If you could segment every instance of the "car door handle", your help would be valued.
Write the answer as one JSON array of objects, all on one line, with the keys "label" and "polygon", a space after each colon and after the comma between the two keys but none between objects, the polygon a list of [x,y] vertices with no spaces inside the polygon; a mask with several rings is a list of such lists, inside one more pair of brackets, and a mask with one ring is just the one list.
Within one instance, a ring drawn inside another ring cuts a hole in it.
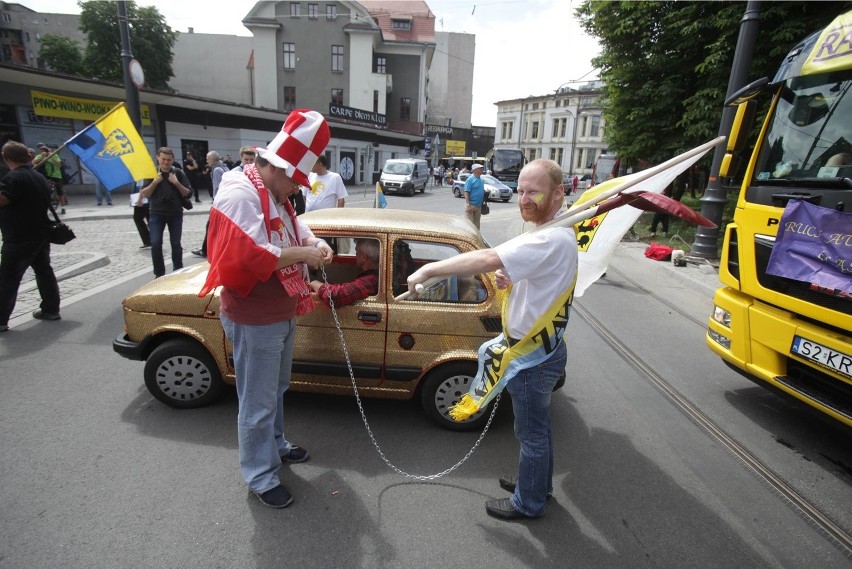
[{"label": "car door handle", "polygon": [[358,319],[363,322],[368,323],[377,323],[381,322],[381,314],[376,312],[368,312],[362,311],[358,313]]}]

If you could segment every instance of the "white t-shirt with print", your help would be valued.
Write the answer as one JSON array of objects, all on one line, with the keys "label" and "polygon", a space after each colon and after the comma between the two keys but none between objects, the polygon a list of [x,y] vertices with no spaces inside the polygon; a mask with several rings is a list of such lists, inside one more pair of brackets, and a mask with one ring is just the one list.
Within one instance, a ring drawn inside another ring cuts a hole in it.
[{"label": "white t-shirt with print", "polygon": [[578,266],[577,243],[573,228],[555,227],[532,233],[528,233],[506,242],[494,248],[504,267],[504,271],[513,283],[507,308],[508,333],[514,339],[519,340],[528,333],[538,319],[566,289],[574,280]]},{"label": "white t-shirt with print", "polygon": [[311,171],[309,175],[310,188],[302,188],[305,199],[305,212],[309,212],[315,210],[337,207],[337,203],[339,199],[345,199],[348,195],[342,179],[340,175],[334,172],[329,172],[321,176]]}]

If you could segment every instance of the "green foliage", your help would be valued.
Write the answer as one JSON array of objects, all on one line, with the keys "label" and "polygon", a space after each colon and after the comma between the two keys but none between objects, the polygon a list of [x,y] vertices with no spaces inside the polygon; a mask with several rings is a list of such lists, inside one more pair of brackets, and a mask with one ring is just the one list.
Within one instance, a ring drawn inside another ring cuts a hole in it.
[{"label": "green foliage", "polygon": [[[174,75],[171,63],[173,58],[173,49],[177,34],[167,24],[164,17],[153,7],[137,7],[136,3],[131,0],[126,4],[132,53],[135,59],[139,60],[145,72],[146,86],[158,89],[168,89],[168,80]],[[121,37],[116,3],[93,0],[77,2],[81,8],[80,25],[81,31],[87,34],[89,42],[85,52],[84,63],[89,73],[93,76],[104,80],[123,81],[123,72],[121,56]]]},{"label": "green foliage", "polygon": [[[631,164],[644,160],[655,164],[717,136],[733,58],[746,2],[662,1],[586,1],[575,10],[584,30],[599,40],[602,53],[591,62],[600,69],[600,77],[606,84],[603,97],[603,106],[606,123],[605,139],[610,149]],[[771,78],[791,47],[810,33],[823,27],[839,14],[852,8],[852,2],[760,2],[760,23],[749,75],[751,80],[766,76]]]},{"label": "green foliage", "polygon": [[39,51],[39,56],[46,64],[49,68],[56,71],[73,75],[82,75],[84,72],[81,48],[78,43],[66,36],[62,36],[50,34],[47,34],[41,37],[41,45]]}]

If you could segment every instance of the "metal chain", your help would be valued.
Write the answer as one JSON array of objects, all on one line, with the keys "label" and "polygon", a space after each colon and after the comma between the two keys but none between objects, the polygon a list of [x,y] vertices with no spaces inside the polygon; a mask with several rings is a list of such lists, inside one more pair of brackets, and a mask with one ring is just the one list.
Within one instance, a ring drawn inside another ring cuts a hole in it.
[{"label": "metal chain", "polygon": [[[394,465],[386,456],[379,445],[367,419],[356,383],[348,349],[344,339],[341,325],[332,299],[329,295],[329,303],[337,330],[349,373],[358,408],[365,428],[376,451],[384,463],[395,472],[407,478],[424,482],[434,480],[449,474],[463,465],[470,457],[478,447],[487,433],[497,410],[500,398],[500,393],[496,397],[493,408],[481,434],[467,453],[454,465],[438,473],[426,475],[411,474]],[[324,264],[321,268],[323,283],[328,284]]]}]

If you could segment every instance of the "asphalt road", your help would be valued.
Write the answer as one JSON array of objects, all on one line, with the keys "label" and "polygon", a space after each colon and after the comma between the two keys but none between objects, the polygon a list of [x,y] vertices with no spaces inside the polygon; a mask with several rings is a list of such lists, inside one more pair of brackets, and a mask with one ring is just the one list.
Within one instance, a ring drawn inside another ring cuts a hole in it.
[{"label": "asphalt road", "polygon": [[[849,551],[836,543],[707,427],[717,426],[848,533],[852,457],[847,435],[732,373],[703,346],[703,324],[712,303],[705,288],[688,286],[617,252],[607,277],[578,300],[570,321],[568,384],[553,396],[556,490],[543,518],[508,524],[485,516],[484,500],[505,495],[497,486],[498,475],[515,473],[518,452],[506,399],[482,444],[461,468],[431,483],[411,482],[383,464],[367,435],[352,398],[288,394],[286,404],[288,437],[312,451],[309,462],[284,467],[280,475],[297,499],[291,507],[277,512],[261,505],[242,485],[237,462],[236,400],[233,395],[208,408],[180,411],[161,405],[143,388],[142,365],[113,354],[110,341],[122,330],[120,300],[151,277],[124,220],[75,221],[81,250],[106,250],[124,265],[115,275],[100,267],[102,280],[66,299],[61,322],[26,322],[0,337],[0,431],[4,459],[0,463],[0,568],[81,567],[307,567],[398,568],[481,566],[496,568],[597,567],[851,567]],[[365,400],[367,418],[385,455],[401,469],[418,474],[437,473],[462,459],[479,433],[452,433],[435,428],[414,403]],[[389,196],[390,206],[459,214],[464,206],[447,191],[435,190],[409,198]],[[497,244],[516,230],[515,197],[510,204],[495,203],[482,228],[487,240]],[[186,247],[203,231],[204,216],[188,217]],[[74,277],[63,282],[63,292],[78,286]]]}]

